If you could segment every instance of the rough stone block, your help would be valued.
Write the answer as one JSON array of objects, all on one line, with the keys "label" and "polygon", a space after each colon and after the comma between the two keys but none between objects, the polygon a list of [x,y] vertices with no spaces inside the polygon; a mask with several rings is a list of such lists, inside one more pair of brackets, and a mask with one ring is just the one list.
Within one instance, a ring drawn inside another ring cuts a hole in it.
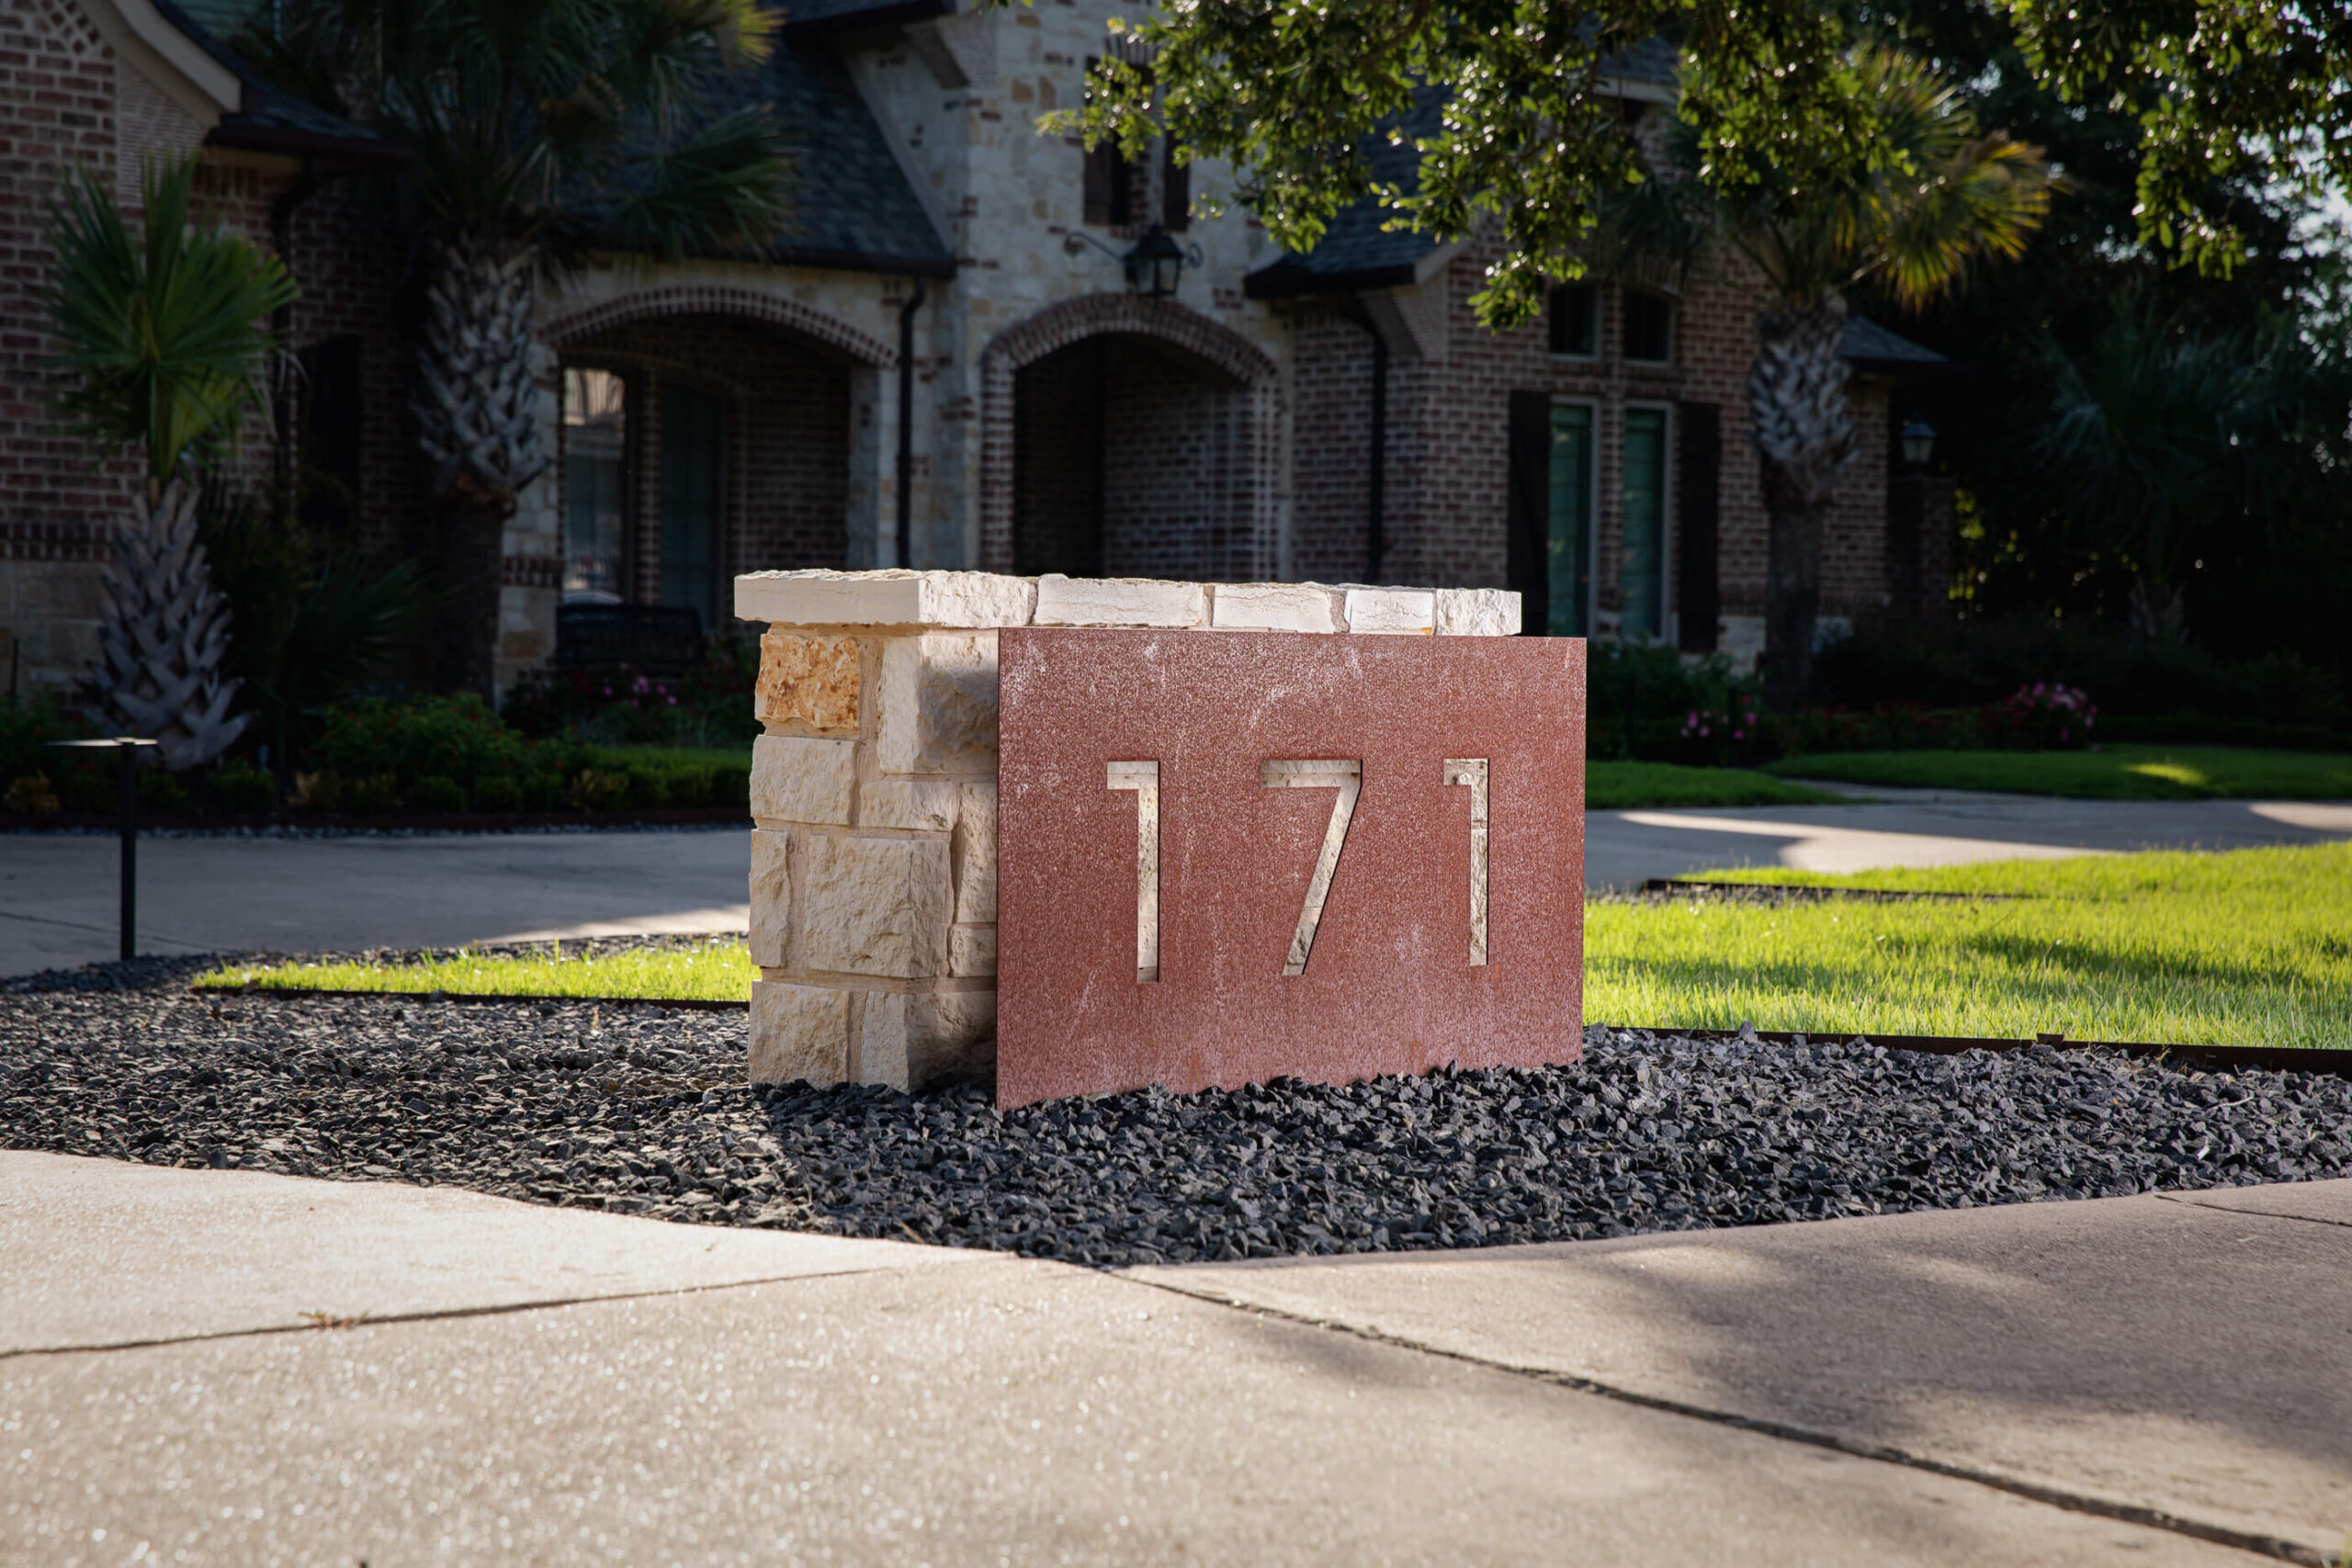
[{"label": "rough stone block", "polygon": [[843,636],[804,636],[773,628],[762,637],[760,667],[755,694],[755,716],[766,725],[802,724],[820,732],[855,735],[859,722],[860,676],[856,639]]},{"label": "rough stone block", "polygon": [[755,829],[752,833],[750,885],[749,949],[752,963],[763,967],[780,967],[786,962],[784,955],[790,914],[787,849],[790,837],[785,833]]},{"label": "rough stone block", "polygon": [[1345,593],[1347,629],[1355,634],[1431,634],[1436,628],[1436,592],[1427,590],[1366,587],[1350,587]]},{"label": "rough stone block", "polygon": [[755,739],[750,796],[752,817],[760,819],[825,825],[847,825],[850,816],[854,782],[855,741],[791,737],[761,736]]},{"label": "rough stone block", "polygon": [[908,1090],[914,1088],[910,1076],[909,996],[903,993],[869,992],[862,994],[859,1009],[857,1066],[859,1080]]},{"label": "rough stone block", "polygon": [[947,627],[985,627],[1028,625],[1037,598],[1035,580],[979,572],[895,570],[847,572],[822,569],[741,574],[735,580],[736,615],[747,620],[805,626],[923,626]]},{"label": "rough stone block", "polygon": [[799,847],[802,858],[801,904],[797,923],[799,965],[807,970],[899,977],[930,977],[945,974],[953,893],[946,840],[866,839],[812,834]]},{"label": "rough stone block", "polygon": [[1436,633],[1445,636],[1516,636],[1521,631],[1521,594],[1514,591],[1486,589],[1436,589]]},{"label": "rough stone block", "polygon": [[1347,629],[1340,618],[1337,592],[1318,584],[1252,583],[1216,585],[1212,597],[1212,625],[1217,628],[1271,630],[1329,634]]},{"label": "rough stone block", "polygon": [[868,780],[859,786],[858,827],[933,831],[946,831],[954,826],[960,785],[954,780]]},{"label": "rough stone block", "polygon": [[956,920],[960,923],[992,924],[997,919],[997,871],[998,814],[997,787],[994,780],[964,784],[953,843],[956,884]]},{"label": "rough stone block", "polygon": [[802,1080],[820,1086],[840,1082],[847,1074],[850,1015],[848,992],[764,979],[753,983],[750,1014],[749,1078],[752,1083],[783,1083]]},{"label": "rough stone block", "polygon": [[937,634],[888,639],[883,647],[876,719],[876,761],[885,773],[991,773],[997,766],[997,646],[993,631],[962,636]]},{"label": "rough stone block", "polygon": [[1194,627],[1205,625],[1210,611],[1207,588],[1198,583],[1135,579],[1074,579],[1059,574],[1047,574],[1038,579],[1035,624],[1050,626],[1173,628]]},{"label": "rough stone block", "polygon": [[997,928],[991,924],[957,924],[951,928],[949,973],[956,977],[992,977],[997,972]]}]

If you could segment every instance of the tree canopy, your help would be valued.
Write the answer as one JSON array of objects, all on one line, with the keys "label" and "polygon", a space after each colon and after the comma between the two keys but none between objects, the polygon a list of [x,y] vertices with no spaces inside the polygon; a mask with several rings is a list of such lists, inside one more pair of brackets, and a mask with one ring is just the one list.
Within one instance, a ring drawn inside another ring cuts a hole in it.
[{"label": "tree canopy", "polygon": [[[1337,212],[1370,195],[1400,224],[1452,240],[1492,221],[1501,247],[1476,306],[1490,324],[1511,324],[1535,313],[1549,281],[1576,275],[1603,198],[1645,174],[1609,88],[1637,51],[1662,42],[1679,59],[1679,114],[1697,137],[1700,177],[1726,189],[1769,178],[1787,197],[1905,170],[1906,150],[1882,133],[1881,107],[1855,71],[1848,16],[1813,0],[1455,0],[1452,4],[1336,5],[1328,0],[1171,0],[1125,26],[1151,57],[1148,72],[1115,58],[1098,64],[1089,102],[1048,118],[1052,126],[1137,150],[1160,126],[1190,154],[1227,160],[1238,173],[1236,194],[1288,250],[1310,250]],[[2215,182],[2249,174],[2312,187],[2352,173],[2352,0],[2285,7],[2256,0],[1984,0],[1991,13],[2011,18],[2026,66],[2076,112],[2129,116],[2142,128],[2133,220],[2142,239],[2210,272],[2227,273],[2246,253],[2236,214],[2209,199]],[[1416,87],[1436,82],[1449,90],[1441,129],[1418,140],[1419,170],[1409,180],[1379,181],[1365,153],[1378,137],[1395,140]]]}]

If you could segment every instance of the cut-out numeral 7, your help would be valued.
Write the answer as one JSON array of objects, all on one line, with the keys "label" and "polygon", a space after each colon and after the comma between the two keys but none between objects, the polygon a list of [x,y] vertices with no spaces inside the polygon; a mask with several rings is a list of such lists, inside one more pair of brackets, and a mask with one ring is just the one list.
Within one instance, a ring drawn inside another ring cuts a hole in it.
[{"label": "cut-out numeral 7", "polygon": [[1487,964],[1487,902],[1489,771],[1487,759],[1446,759],[1443,763],[1444,784],[1467,786],[1471,792],[1470,830],[1469,942],[1469,964],[1476,967]]},{"label": "cut-out numeral 7", "polygon": [[1265,761],[1261,768],[1261,784],[1267,787],[1332,788],[1338,791],[1325,836],[1282,972],[1285,976],[1303,976],[1362,788],[1362,761],[1329,760]]},{"label": "cut-out numeral 7", "polygon": [[1159,981],[1159,763],[1155,761],[1108,761],[1106,786],[1113,790],[1132,790],[1137,794],[1137,846],[1136,977],[1138,984]]}]

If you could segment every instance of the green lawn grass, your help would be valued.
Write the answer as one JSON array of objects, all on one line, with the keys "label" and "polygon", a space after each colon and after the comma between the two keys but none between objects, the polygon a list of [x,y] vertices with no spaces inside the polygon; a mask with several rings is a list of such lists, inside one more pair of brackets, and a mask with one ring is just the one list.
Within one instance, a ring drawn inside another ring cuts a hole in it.
[{"label": "green lawn grass", "polygon": [[409,964],[350,962],[226,965],[196,980],[197,988],[238,990],[249,984],[270,991],[334,990],[475,995],[747,1001],[757,970],[741,942],[722,941],[688,948],[643,950],[594,957],[458,953]]},{"label": "green lawn grass", "polygon": [[2145,853],[1821,877],[1780,871],[1711,874],[1714,879],[2010,895],[2000,903],[1870,903],[1832,899],[1770,906],[1699,900],[1588,906],[1586,1017],[1618,1024],[1730,1028],[1746,1020],[1763,1029],[2026,1038],[2058,1030],[2075,1039],[2279,1046],[2352,1047],[2352,844],[2205,853]]},{"label": "green lawn grass", "polygon": [[1783,759],[1767,766],[1771,774],[1889,786],[1940,787],[2094,798],[2143,799],[2259,797],[2299,799],[2352,798],[2352,755],[2227,748],[2118,745],[2093,751],[1966,751],[1946,750],[1826,753]]},{"label": "green lawn grass", "polygon": [[[1689,898],[1662,903],[1589,902],[1587,908],[1585,1016],[1617,1025],[1759,1029],[2025,1038],[2057,1030],[2075,1039],[2193,1044],[2352,1047],[2352,843],[2210,853],[2143,853],[1823,877],[1776,870],[1713,874],[1716,880],[2009,895],[1999,903],[1875,903],[1833,900],[1767,906]],[[324,989],[649,998],[745,999],[756,973],[741,943],[721,942],[685,950],[645,951],[595,958],[459,954],[421,964],[298,964],[226,966],[197,982],[205,988]]]},{"label": "green lawn grass", "polygon": [[1690,806],[1728,807],[1832,803],[1847,798],[1798,785],[1758,773],[1737,769],[1692,767],[1645,761],[1589,761],[1587,768],[1586,804],[1589,811]]}]

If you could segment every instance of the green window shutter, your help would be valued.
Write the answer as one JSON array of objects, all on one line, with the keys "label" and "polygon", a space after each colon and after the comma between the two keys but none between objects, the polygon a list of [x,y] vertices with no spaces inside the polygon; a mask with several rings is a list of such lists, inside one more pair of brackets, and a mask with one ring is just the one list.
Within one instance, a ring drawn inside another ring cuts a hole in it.
[{"label": "green window shutter", "polygon": [[1677,553],[1679,647],[1685,652],[1710,653],[1717,649],[1720,612],[1719,553],[1720,513],[1721,407],[1710,402],[1678,403]]}]

